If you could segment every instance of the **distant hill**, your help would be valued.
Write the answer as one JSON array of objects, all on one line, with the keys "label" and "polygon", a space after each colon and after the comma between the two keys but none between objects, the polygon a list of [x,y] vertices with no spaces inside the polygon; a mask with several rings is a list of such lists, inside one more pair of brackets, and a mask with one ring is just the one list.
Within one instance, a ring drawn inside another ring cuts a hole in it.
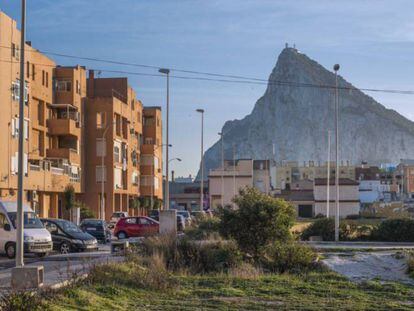
[{"label": "distant hill", "polygon": [[[327,129],[334,130],[334,89],[307,86],[303,84],[335,86],[335,75],[316,62],[294,48],[285,48],[278,57],[278,61],[269,78],[269,82],[265,93],[256,103],[251,113],[241,120],[228,121],[223,125],[225,158],[232,159],[232,144],[235,144],[236,158],[273,159],[273,143],[275,147],[274,160],[327,161]],[[414,158],[414,123],[393,110],[387,109],[372,98],[355,88],[339,76],[339,87],[352,87],[352,90],[344,89],[340,90],[339,104],[340,108],[339,126],[340,130],[340,160],[348,160],[355,164],[365,160],[370,163],[389,162],[397,162],[402,158]],[[220,141],[218,141],[205,152],[205,163],[206,171],[219,166],[220,160]],[[334,131],[331,138],[332,144],[332,159],[334,159]],[[284,84],[277,81],[288,81],[294,84]]]}]

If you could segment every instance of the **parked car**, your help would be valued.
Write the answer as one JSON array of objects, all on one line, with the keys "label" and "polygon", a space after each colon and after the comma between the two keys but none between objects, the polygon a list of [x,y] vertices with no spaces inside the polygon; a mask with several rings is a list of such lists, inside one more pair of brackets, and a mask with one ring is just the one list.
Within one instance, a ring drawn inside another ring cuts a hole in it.
[{"label": "parked car", "polygon": [[98,246],[96,238],[89,234],[84,232],[73,223],[69,221],[61,219],[41,219],[41,220],[46,228],[50,233],[52,237],[53,244],[53,248],[63,254],[78,251],[87,251],[97,250]]},{"label": "parked car", "polygon": [[186,210],[177,210],[177,215],[179,215],[183,216],[185,220],[185,224],[186,226],[190,226],[192,222],[192,219],[190,213]]},{"label": "parked car", "polygon": [[[34,253],[40,257],[47,255],[52,249],[52,239],[51,235],[44,227],[42,223],[31,208],[27,205],[23,205],[24,217],[24,253]],[[14,258],[16,251],[16,240],[17,232],[16,228],[17,216],[17,202],[10,202],[0,201],[0,252],[5,254],[10,258]]]},{"label": "parked car", "polygon": [[149,217],[156,220],[157,221],[159,221],[159,210],[157,209],[155,210],[151,210],[149,214]]},{"label": "parked car", "polygon": [[114,235],[120,239],[125,239],[131,237],[141,237],[153,235],[158,234],[159,230],[159,222],[149,217],[143,216],[138,217],[131,217],[121,218],[117,223],[114,230]]},{"label": "parked car", "polygon": [[94,237],[99,241],[105,243],[110,241],[111,239],[111,233],[106,222],[102,220],[96,219],[83,219],[80,225],[80,229],[84,232],[88,233]]},{"label": "parked car", "polygon": [[117,222],[122,218],[124,218],[129,217],[129,216],[128,212],[121,211],[119,212],[114,212],[111,217],[109,225],[110,228],[114,228]]},{"label": "parked car", "polygon": [[184,230],[186,226],[186,222],[184,216],[177,214],[177,230],[180,231],[184,231]]}]

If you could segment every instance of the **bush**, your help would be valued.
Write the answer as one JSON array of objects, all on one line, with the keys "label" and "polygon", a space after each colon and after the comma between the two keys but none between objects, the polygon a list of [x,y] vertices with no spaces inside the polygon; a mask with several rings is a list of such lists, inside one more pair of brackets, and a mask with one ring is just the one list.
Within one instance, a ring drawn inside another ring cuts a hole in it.
[{"label": "bush", "polygon": [[194,227],[186,229],[185,232],[188,237],[188,238],[196,240],[203,240],[211,238],[217,238],[219,234],[220,223],[220,219],[216,217],[212,217],[214,218],[207,218],[200,220],[197,227]]},{"label": "bush", "polygon": [[234,241],[214,240],[204,241],[200,242],[183,239],[178,243],[179,259],[179,267],[188,267],[191,272],[198,273],[223,272],[240,265],[242,261],[242,257],[237,245]]},{"label": "bush", "polygon": [[42,300],[40,296],[36,293],[29,291],[21,292],[13,292],[4,295],[0,295],[0,310],[5,311],[13,311],[17,310],[26,311],[31,311],[44,310]]},{"label": "bush", "polygon": [[379,224],[379,226],[373,230],[371,239],[376,240],[382,241],[399,242],[414,242],[414,220],[404,218],[402,219],[391,219],[385,220]]},{"label": "bush", "polygon": [[324,241],[333,241],[335,238],[335,222],[333,218],[328,218],[324,217],[326,218],[321,218],[317,220],[311,224],[302,232],[301,237],[302,240],[308,240],[312,236],[321,236]]},{"label": "bush", "polygon": [[274,241],[285,241],[291,238],[290,228],[294,225],[295,212],[293,207],[285,201],[280,199],[276,199],[264,194],[253,188],[246,188],[240,191],[238,196],[233,200],[238,207],[234,210],[230,208],[221,208],[219,212],[221,220],[220,223],[220,232],[225,237],[234,239],[242,250],[251,254],[256,258],[258,258],[262,249]]},{"label": "bush", "polygon": [[292,272],[302,272],[310,269],[314,267],[318,255],[309,247],[296,242],[283,243],[277,242],[267,248],[260,260],[260,262],[263,268],[272,272],[282,273],[287,271]]},{"label": "bush", "polygon": [[215,240],[199,241],[195,241],[185,238],[179,239],[168,237],[158,236],[160,237],[152,237],[145,240],[137,252],[148,257],[155,256],[159,256],[163,258],[165,268],[174,271],[182,269],[187,269],[194,273],[200,273],[219,272],[226,271],[230,268],[237,266],[241,261],[241,254],[234,241]]}]

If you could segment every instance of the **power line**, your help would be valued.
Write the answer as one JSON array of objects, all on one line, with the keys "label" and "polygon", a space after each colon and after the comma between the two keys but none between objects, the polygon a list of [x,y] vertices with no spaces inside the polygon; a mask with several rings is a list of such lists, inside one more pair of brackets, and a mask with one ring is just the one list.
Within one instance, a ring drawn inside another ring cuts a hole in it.
[{"label": "power line", "polygon": [[[305,87],[325,89],[335,89],[334,85],[317,84],[297,82],[276,80],[269,79],[268,80],[243,76],[219,74],[177,69],[170,69],[179,72],[183,72],[195,74],[217,76],[229,78],[227,79],[222,79],[190,76],[170,75],[170,78],[185,80],[193,80],[240,84],[263,85],[270,85],[296,87]],[[158,66],[138,64],[101,59],[97,58],[85,57],[63,54],[59,53],[35,50],[28,50],[28,51],[47,54],[64,57],[100,62],[104,62],[114,64],[134,66],[156,69],[162,68]],[[383,93],[410,95],[414,95],[414,90],[408,90],[383,89],[369,88],[360,88],[345,86],[339,86],[338,89],[352,91],[359,91]],[[89,69],[102,72],[122,74],[142,76],[163,77],[163,75],[119,70],[114,70],[95,68],[89,68]],[[44,64],[30,63],[36,65],[48,67],[56,67],[55,65],[49,64]],[[19,63],[7,60],[0,60],[2,62]],[[6,48],[11,49],[11,47],[0,46],[0,48]]]}]

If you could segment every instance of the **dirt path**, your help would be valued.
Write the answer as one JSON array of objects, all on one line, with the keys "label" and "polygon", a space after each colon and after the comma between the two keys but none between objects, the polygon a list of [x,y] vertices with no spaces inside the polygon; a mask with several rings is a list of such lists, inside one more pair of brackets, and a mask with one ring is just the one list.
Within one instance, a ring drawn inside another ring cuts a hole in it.
[{"label": "dirt path", "polygon": [[414,280],[409,277],[406,273],[406,259],[395,256],[396,252],[394,251],[385,251],[383,252],[361,252],[339,253],[324,253],[325,258],[321,261],[327,265],[330,269],[343,275],[354,281],[360,282],[360,281],[376,279],[387,281],[397,281],[414,285]]}]

